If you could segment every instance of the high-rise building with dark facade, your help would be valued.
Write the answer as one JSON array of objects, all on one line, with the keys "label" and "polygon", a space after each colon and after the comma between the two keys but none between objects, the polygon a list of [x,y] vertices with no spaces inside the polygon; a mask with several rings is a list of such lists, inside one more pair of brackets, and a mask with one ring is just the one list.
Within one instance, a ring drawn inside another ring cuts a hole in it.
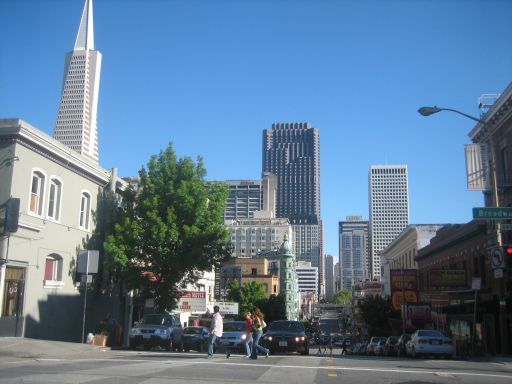
[{"label": "high-rise building with dark facade", "polygon": [[319,130],[312,127],[310,123],[278,123],[272,125],[272,129],[265,129],[263,133],[263,172],[269,172],[277,176],[277,187],[276,216],[289,218],[292,224],[318,224],[320,220],[320,151]]},{"label": "high-rise building with dark facade", "polygon": [[370,275],[369,241],[368,230],[369,223],[360,216],[348,216],[345,221],[339,221],[339,250],[340,260],[339,265],[340,289],[351,289],[354,284],[366,280]]},{"label": "high-rise building with dark facade", "polygon": [[293,229],[296,256],[299,261],[311,262],[312,266],[318,268],[319,274],[319,287],[318,294],[323,297],[323,245],[322,226],[320,214],[320,151],[319,130],[308,123],[274,123],[271,129],[263,130],[263,147],[262,160],[263,172],[269,172],[277,176],[276,216],[289,219]]}]

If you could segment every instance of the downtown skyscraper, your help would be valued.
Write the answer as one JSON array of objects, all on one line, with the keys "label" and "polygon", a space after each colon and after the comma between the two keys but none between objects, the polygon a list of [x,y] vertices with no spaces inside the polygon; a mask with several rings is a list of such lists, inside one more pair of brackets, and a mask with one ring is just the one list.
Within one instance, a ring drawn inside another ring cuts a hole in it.
[{"label": "downtown skyscraper", "polygon": [[409,204],[408,181],[408,170],[406,165],[385,165],[383,166],[371,166],[369,172],[369,197],[370,219],[371,263],[371,275],[372,279],[380,279],[381,273],[379,253],[387,247],[409,224]]},{"label": "downtown skyscraper", "polygon": [[347,216],[345,221],[339,221],[339,252],[340,258],[339,265],[340,289],[351,289],[353,285],[359,282],[364,281],[370,276],[369,239],[369,230],[368,232],[369,223],[360,216]]},{"label": "downtown skyscraper", "polygon": [[61,100],[53,137],[67,146],[97,163],[99,162],[97,124],[97,110],[102,54],[94,49],[93,8],[91,0],[86,0],[84,6],[80,24],[73,50],[66,55]]},{"label": "downtown skyscraper", "polygon": [[323,231],[320,213],[320,151],[319,130],[308,123],[275,123],[272,128],[263,130],[263,143],[262,164],[263,172],[269,172],[277,176],[276,216],[289,218],[294,236],[294,246],[297,260],[311,262],[312,267],[318,268],[319,274],[319,288],[318,293],[322,295],[324,265],[323,260]]}]

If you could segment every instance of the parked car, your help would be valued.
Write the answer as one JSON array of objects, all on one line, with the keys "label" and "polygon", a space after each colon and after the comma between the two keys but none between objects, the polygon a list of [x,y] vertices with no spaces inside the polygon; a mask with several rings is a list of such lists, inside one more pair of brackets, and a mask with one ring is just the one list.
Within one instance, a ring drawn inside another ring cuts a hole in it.
[{"label": "parked car", "polygon": [[411,339],[411,334],[407,333],[403,333],[398,339],[398,340],[395,346],[395,350],[398,357],[407,355],[406,354],[406,346],[407,342]]},{"label": "parked car", "polygon": [[182,341],[183,329],[178,318],[171,314],[148,314],[143,317],[141,321],[136,322],[130,333],[129,347],[134,350],[137,346],[142,345],[147,350],[152,347],[159,346],[169,351],[175,348],[181,350],[183,347]]},{"label": "parked car", "polygon": [[[366,346],[367,344],[363,342],[355,342],[354,344],[350,343],[346,349],[346,354],[353,355],[361,355],[366,353]],[[351,340],[349,339],[345,339],[349,341]]]},{"label": "parked car", "polygon": [[298,352],[304,355],[309,355],[309,341],[306,335],[304,325],[298,321],[278,320],[269,324],[266,329],[266,332],[262,338],[261,344],[265,347],[269,349],[271,354],[278,352]]},{"label": "parked car", "polygon": [[396,345],[398,341],[399,337],[397,336],[392,336],[388,337],[384,345],[383,354],[385,356],[392,356],[397,354],[396,349]]},{"label": "parked car", "polygon": [[451,357],[453,353],[453,348],[451,339],[447,337],[440,331],[434,330],[421,329],[413,333],[410,340],[406,345],[406,354],[412,357],[417,357],[421,355],[437,355]]},{"label": "parked car", "polygon": [[380,341],[386,341],[386,337],[371,337],[370,341],[369,342],[366,347],[366,354],[369,355],[376,353],[374,351],[374,350],[377,345]]},{"label": "parked car", "polygon": [[376,356],[382,356],[384,353],[384,348],[386,341],[387,340],[380,340],[374,348],[374,351],[373,351]]},{"label": "parked car", "polygon": [[245,323],[245,321],[233,321],[231,322],[224,322],[223,327],[223,332],[222,336],[219,340],[219,342],[226,350],[233,351],[246,351],[245,345],[245,341],[247,337]]},{"label": "parked car", "polygon": [[183,333],[183,348],[185,351],[194,350],[201,352],[203,352],[207,350],[209,336],[209,332],[206,327],[196,326],[190,326],[184,328]]}]

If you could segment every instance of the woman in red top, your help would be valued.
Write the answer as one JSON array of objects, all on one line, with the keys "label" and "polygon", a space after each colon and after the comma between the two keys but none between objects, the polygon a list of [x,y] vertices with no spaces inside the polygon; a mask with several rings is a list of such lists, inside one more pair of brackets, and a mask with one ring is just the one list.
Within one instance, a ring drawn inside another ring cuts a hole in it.
[{"label": "woman in red top", "polygon": [[246,358],[250,358],[251,356],[252,347],[253,343],[252,332],[253,321],[252,316],[250,311],[246,315],[246,321],[245,325],[246,329],[246,337],[245,341],[246,353]]}]

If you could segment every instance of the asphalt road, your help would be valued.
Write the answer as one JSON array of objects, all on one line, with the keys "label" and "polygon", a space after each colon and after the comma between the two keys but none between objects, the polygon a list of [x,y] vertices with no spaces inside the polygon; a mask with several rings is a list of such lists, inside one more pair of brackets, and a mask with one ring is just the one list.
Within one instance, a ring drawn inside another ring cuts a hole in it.
[{"label": "asphalt road", "polygon": [[70,352],[63,350],[61,355],[57,352],[50,355],[39,354],[31,355],[8,354],[6,348],[0,355],[0,383],[117,383],[121,384],[144,383],[154,384],[161,383],[186,383],[190,384],[215,383],[315,383],[323,384],[338,383],[363,384],[384,383],[416,384],[429,383],[467,383],[471,384],[494,383],[512,383],[512,364],[510,360],[502,361],[472,361],[405,359],[358,356],[326,356],[313,354],[309,356],[287,355],[273,355],[266,359],[262,356],[257,360],[245,360],[242,355],[235,355],[228,359],[223,355],[218,355],[212,360],[205,359],[204,354],[155,351],[138,351],[99,349],[87,350],[85,345],[83,350]]}]

